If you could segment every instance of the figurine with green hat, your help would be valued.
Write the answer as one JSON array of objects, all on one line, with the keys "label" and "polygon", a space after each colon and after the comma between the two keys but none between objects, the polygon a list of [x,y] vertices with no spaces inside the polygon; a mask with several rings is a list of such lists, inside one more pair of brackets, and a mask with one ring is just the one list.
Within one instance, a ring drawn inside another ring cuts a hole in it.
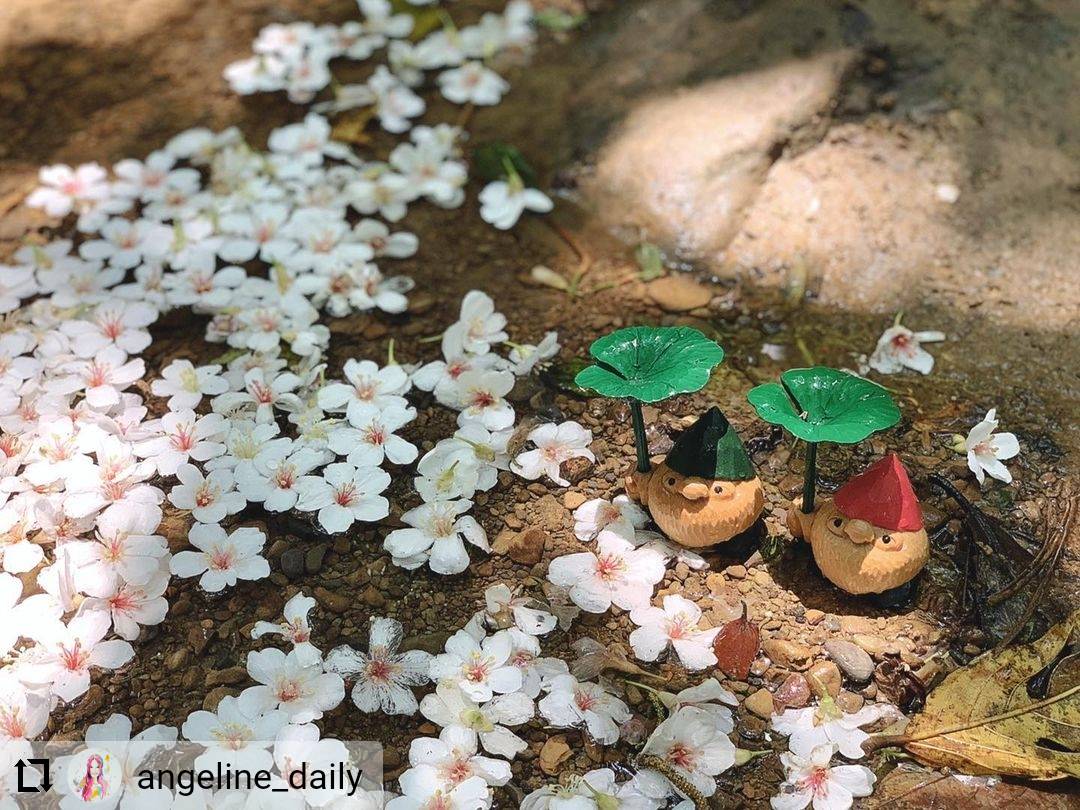
[{"label": "figurine with green hat", "polygon": [[725,542],[750,529],[760,516],[764,507],[763,489],[739,436],[720,410],[713,406],[679,437],[664,461],[646,473],[636,472],[628,479],[628,491],[646,507],[660,529],[674,541],[691,548],[702,548]]}]

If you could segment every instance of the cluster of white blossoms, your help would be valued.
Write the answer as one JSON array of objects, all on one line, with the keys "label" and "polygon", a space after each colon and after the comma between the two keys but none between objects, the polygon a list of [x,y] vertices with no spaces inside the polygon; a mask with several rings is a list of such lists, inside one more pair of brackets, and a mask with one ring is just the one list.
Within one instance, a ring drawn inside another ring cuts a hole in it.
[{"label": "cluster of white blossoms", "polygon": [[493,300],[482,292],[473,290],[463,298],[459,318],[444,331],[441,343],[443,359],[412,368],[411,378],[403,374],[403,386],[413,385],[434,395],[437,402],[458,412],[458,429],[451,437],[440,441],[418,461],[414,487],[424,502],[401,516],[407,527],[388,533],[383,544],[395,564],[411,570],[427,565],[438,574],[455,574],[464,571],[470,562],[465,543],[490,552],[485,531],[468,512],[476,492],[490,490],[498,481],[498,471],[510,468],[507,450],[517,415],[507,399],[517,377],[530,374],[540,363],[554,356],[559,350],[556,333],[548,333],[538,346],[513,344],[508,358],[492,352],[492,346],[508,342],[505,316],[496,311]]},{"label": "cluster of white blossoms", "polygon": [[883,704],[867,705],[855,713],[845,714],[827,694],[818,705],[800,709],[788,709],[772,716],[772,729],[788,737],[789,751],[780,757],[787,776],[778,793],[770,802],[774,810],[800,810],[812,804],[815,810],[847,810],[855,798],[870,796],[877,776],[863,765],[831,764],[836,753],[850,760],[859,760],[865,755],[861,745],[871,736],[860,728],[896,715],[893,707]]}]

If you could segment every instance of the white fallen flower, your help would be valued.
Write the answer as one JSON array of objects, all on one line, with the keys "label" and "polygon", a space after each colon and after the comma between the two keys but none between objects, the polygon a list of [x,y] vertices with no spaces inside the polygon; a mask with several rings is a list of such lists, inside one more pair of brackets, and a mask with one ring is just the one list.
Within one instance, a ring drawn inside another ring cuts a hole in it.
[{"label": "white fallen flower", "polygon": [[546,213],[552,210],[554,205],[551,199],[538,189],[526,187],[517,176],[508,181],[499,180],[489,183],[480,193],[479,197],[481,204],[480,216],[500,230],[507,230],[513,227],[525,210],[541,213]]},{"label": "white fallen flower", "polygon": [[972,428],[966,438],[956,436],[954,440],[954,449],[966,453],[969,468],[975,475],[980,485],[984,483],[986,474],[1005,483],[1012,483],[1012,474],[1002,462],[1018,455],[1020,450],[1018,439],[1013,433],[994,433],[999,423],[996,416],[996,409],[990,409],[982,420]]},{"label": "white fallen flower", "polygon": [[497,105],[504,94],[509,90],[510,86],[498,73],[484,66],[482,62],[474,61],[467,61],[459,67],[440,72],[437,80],[443,96],[455,104]]},{"label": "white fallen flower", "polygon": [[313,663],[294,650],[287,653],[274,647],[258,651],[249,651],[247,659],[247,672],[260,685],[248,688],[266,705],[280,709],[288,714],[290,723],[305,723],[322,718],[323,712],[336,707],[344,698],[344,681],[338,673],[324,671],[321,661]]},{"label": "white fallen flower", "polygon": [[[659,757],[703,795],[709,797],[716,792],[716,776],[733,766],[736,760],[736,748],[721,728],[712,714],[692,705],[680,709],[671,715],[657,727],[642,749],[643,754]],[[663,782],[667,782],[666,778],[660,777]]]},{"label": "white fallen flower", "polygon": [[535,449],[521,453],[511,463],[511,470],[529,480],[534,480],[544,475],[560,486],[569,486],[570,482],[562,478],[560,470],[561,464],[570,459],[582,457],[595,462],[595,456],[589,448],[593,438],[592,432],[574,421],[566,421],[558,425],[551,423],[538,426],[529,433],[527,439],[535,445]]},{"label": "white fallen flower", "polygon": [[657,810],[667,805],[666,798],[655,798],[645,794],[637,777],[618,784],[615,772],[609,768],[602,768],[588,772],[580,777],[573,777],[565,784],[554,784],[545,786],[527,795],[520,806],[520,810]]},{"label": "white fallen flower", "polygon": [[493,300],[484,292],[477,290],[471,290],[463,297],[459,314],[459,319],[445,331],[442,342],[443,355],[447,358],[456,357],[464,354],[477,355],[484,355],[490,352],[492,344],[501,343],[509,338],[505,330],[507,318],[496,311]]},{"label": "white fallen flower", "polygon": [[229,535],[221,525],[197,523],[189,530],[188,541],[199,551],[182,551],[172,556],[169,567],[172,574],[183,577],[200,576],[199,585],[208,592],[217,592],[226,587],[234,586],[238,580],[258,580],[270,575],[269,563],[260,555],[266,539],[264,532],[252,527],[239,527]]},{"label": "white fallen flower", "polygon": [[325,669],[355,681],[351,694],[354,704],[363,712],[370,713],[378,711],[392,715],[413,715],[419,707],[411,688],[428,683],[432,654],[419,650],[397,652],[404,635],[402,624],[391,618],[371,617],[368,652],[364,653],[346,645],[337,646],[326,656]]},{"label": "white fallen flower", "polygon": [[412,740],[409,751],[410,765],[414,767],[425,765],[434,768],[439,778],[450,787],[470,778],[479,777],[490,786],[501,786],[506,784],[512,776],[510,765],[505,760],[479,755],[479,738],[476,731],[457,725],[444,727],[437,738],[422,737]]},{"label": "white fallen flower", "polygon": [[191,464],[181,464],[176,473],[179,484],[170,490],[168,500],[179,509],[190,511],[195,520],[201,523],[221,523],[227,515],[235,514],[243,509],[247,503],[243,495],[237,491],[232,471],[225,469],[212,470],[204,476],[196,466]]},{"label": "white fallen flower", "polygon": [[814,749],[808,757],[801,757],[793,753],[782,753],[780,758],[786,772],[785,782],[780,786],[780,793],[770,799],[772,810],[802,810],[812,803],[814,810],[846,810],[852,805],[853,799],[871,795],[877,778],[869,768],[859,765],[845,765],[829,767],[835,748],[830,745],[821,745]]},{"label": "white fallen flower", "polygon": [[426,502],[403,514],[400,519],[411,528],[393,530],[384,540],[384,548],[392,554],[394,563],[410,569],[418,568],[426,562],[434,572],[442,574],[455,574],[465,570],[470,562],[464,544],[465,540],[486,552],[491,552],[485,531],[472,516],[464,514],[473,504],[468,500]]},{"label": "white fallen flower", "polygon": [[619,727],[631,718],[631,712],[623,701],[596,683],[578,681],[571,673],[553,677],[547,686],[548,694],[538,702],[539,711],[552,725],[562,728],[575,728],[584,726],[593,739],[604,745],[611,745],[619,740]]},{"label": "white fallen flower", "polygon": [[386,810],[483,810],[490,806],[489,787],[478,775],[451,784],[443,780],[435,767],[427,765],[411,767],[397,779],[403,795],[390,800],[386,806]]},{"label": "white fallen flower", "polygon": [[663,599],[663,607],[645,606],[634,609],[630,615],[631,620],[639,626],[631,632],[629,640],[636,656],[643,661],[656,661],[669,646],[674,649],[683,665],[691,671],[705,669],[716,664],[717,660],[711,645],[720,628],[704,630],[697,627],[703,613],[697,604],[679,595],[665,595]]},{"label": "white fallen flower", "polygon": [[788,709],[772,716],[772,728],[779,733],[789,737],[788,746],[793,753],[808,760],[818,746],[832,744],[845,758],[857,760],[865,756],[862,745],[870,736],[859,727],[871,724],[893,713],[887,704],[868,705],[853,713],[844,713],[831,698],[827,698],[818,705],[799,709]]},{"label": "white fallen flower", "polygon": [[229,695],[223,697],[213,712],[201,710],[190,713],[181,728],[181,734],[189,741],[203,744],[207,748],[195,759],[195,767],[203,769],[215,768],[219,763],[235,769],[259,770],[272,768],[273,759],[267,747],[288,722],[289,717],[286,712],[269,708],[261,703],[259,691],[248,689],[236,697]]},{"label": "white fallen flower", "polygon": [[915,332],[897,323],[883,333],[869,359],[869,367],[883,374],[898,373],[907,367],[926,375],[930,373],[934,365],[934,357],[921,347],[921,343],[938,342],[945,340],[945,333],[938,331]]},{"label": "white fallen flower", "polygon": [[356,522],[375,522],[389,515],[389,502],[381,493],[390,485],[391,476],[383,470],[376,467],[357,468],[347,463],[335,463],[326,466],[321,475],[307,475],[300,478],[296,485],[298,493],[296,508],[301,511],[317,511],[319,524],[330,534],[346,531]]},{"label": "white fallen flower", "polygon": [[642,528],[648,523],[648,515],[642,508],[625,494],[617,495],[612,501],[600,498],[588,500],[576,509],[573,514],[575,521],[574,532],[578,539],[584,542],[590,542],[596,539],[602,531],[609,531],[631,542],[635,540],[637,530]]},{"label": "white fallen flower", "polygon": [[635,549],[631,543],[613,533],[598,538],[596,552],[584,552],[561,556],[551,561],[548,571],[548,578],[551,583],[568,589],[570,598],[582,610],[592,613],[605,613],[613,603],[626,611],[648,605],[655,585],[663,579],[665,568],[663,557],[656,551],[644,548]]},{"label": "white fallen flower", "polygon": [[479,704],[466,696],[455,683],[447,681],[438,684],[434,693],[426,695],[420,702],[421,713],[429,720],[443,727],[459,726],[476,732],[484,749],[492,754],[511,759],[528,747],[526,742],[507,728],[528,722],[535,715],[535,706],[532,700],[519,692],[500,695],[483,704]]},{"label": "white fallen flower", "polygon": [[317,603],[315,599],[298,592],[286,602],[283,608],[283,621],[279,623],[256,621],[251,631],[251,637],[256,639],[268,634],[283,636],[285,640],[291,642],[295,651],[303,658],[313,663],[321,659],[321,653],[311,642],[311,628],[307,616]]},{"label": "white fallen flower", "polygon": [[430,671],[431,679],[435,681],[450,680],[456,683],[468,697],[478,702],[490,700],[496,693],[507,693],[519,690],[522,684],[522,673],[509,662],[513,649],[513,644],[509,634],[498,633],[479,640],[464,630],[459,630],[447,640],[444,653],[435,656],[431,662]]},{"label": "white fallen flower", "polygon": [[536,603],[534,599],[519,596],[515,597],[509,586],[503,582],[486,588],[484,595],[486,616],[500,629],[504,629],[513,624],[522,632],[532,636],[544,635],[554,629],[557,619],[550,612],[530,606]]}]

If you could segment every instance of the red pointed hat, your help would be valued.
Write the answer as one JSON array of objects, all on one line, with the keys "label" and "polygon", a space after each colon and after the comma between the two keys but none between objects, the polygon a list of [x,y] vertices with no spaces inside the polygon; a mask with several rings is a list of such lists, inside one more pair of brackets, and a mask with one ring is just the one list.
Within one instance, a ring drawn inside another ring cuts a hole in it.
[{"label": "red pointed hat", "polygon": [[894,531],[918,531],[924,527],[920,506],[906,471],[898,456],[893,452],[886,456],[849,481],[834,494],[834,505],[848,519],[861,519],[877,527]]}]

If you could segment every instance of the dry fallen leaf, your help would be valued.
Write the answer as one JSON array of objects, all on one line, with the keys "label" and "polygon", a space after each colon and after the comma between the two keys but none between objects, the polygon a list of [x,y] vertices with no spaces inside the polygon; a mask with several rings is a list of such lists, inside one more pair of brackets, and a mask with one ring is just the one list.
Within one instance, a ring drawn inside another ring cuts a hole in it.
[{"label": "dry fallen leaf", "polygon": [[1080,776],[1080,671],[1070,666],[1062,676],[1048,679],[1053,687],[1045,697],[1030,696],[1027,684],[1056,661],[1080,623],[1080,609],[1034,642],[984,654],[963,668],[952,673],[928,696],[925,709],[913,718],[904,735],[876,735],[863,747],[869,749],[901,744],[922,763],[978,775],[993,774],[1043,780]]},{"label": "dry fallen leaf", "polygon": [[539,757],[539,767],[547,775],[554,776],[560,773],[562,763],[569,759],[572,753],[564,735],[557,735],[547,739],[540,750]]},{"label": "dry fallen leaf", "polygon": [[374,116],[376,111],[374,106],[369,106],[346,112],[336,119],[333,125],[331,136],[334,140],[361,146],[368,144],[372,138],[365,131],[367,125]]},{"label": "dry fallen leaf", "polygon": [[947,774],[919,769],[909,765],[901,765],[885,776],[875,789],[873,797],[866,802],[868,810],[898,810],[902,808],[948,808],[952,810],[981,810],[988,807],[997,810],[1066,810],[1075,806],[1075,800],[1066,789],[1059,792],[1033,788],[991,777]]},{"label": "dry fallen leaf", "polygon": [[748,620],[746,603],[742,602],[742,616],[725,624],[715,638],[713,644],[714,652],[718,660],[717,667],[730,677],[744,682],[749,674],[750,668],[759,651],[760,645],[760,634],[757,626]]}]

